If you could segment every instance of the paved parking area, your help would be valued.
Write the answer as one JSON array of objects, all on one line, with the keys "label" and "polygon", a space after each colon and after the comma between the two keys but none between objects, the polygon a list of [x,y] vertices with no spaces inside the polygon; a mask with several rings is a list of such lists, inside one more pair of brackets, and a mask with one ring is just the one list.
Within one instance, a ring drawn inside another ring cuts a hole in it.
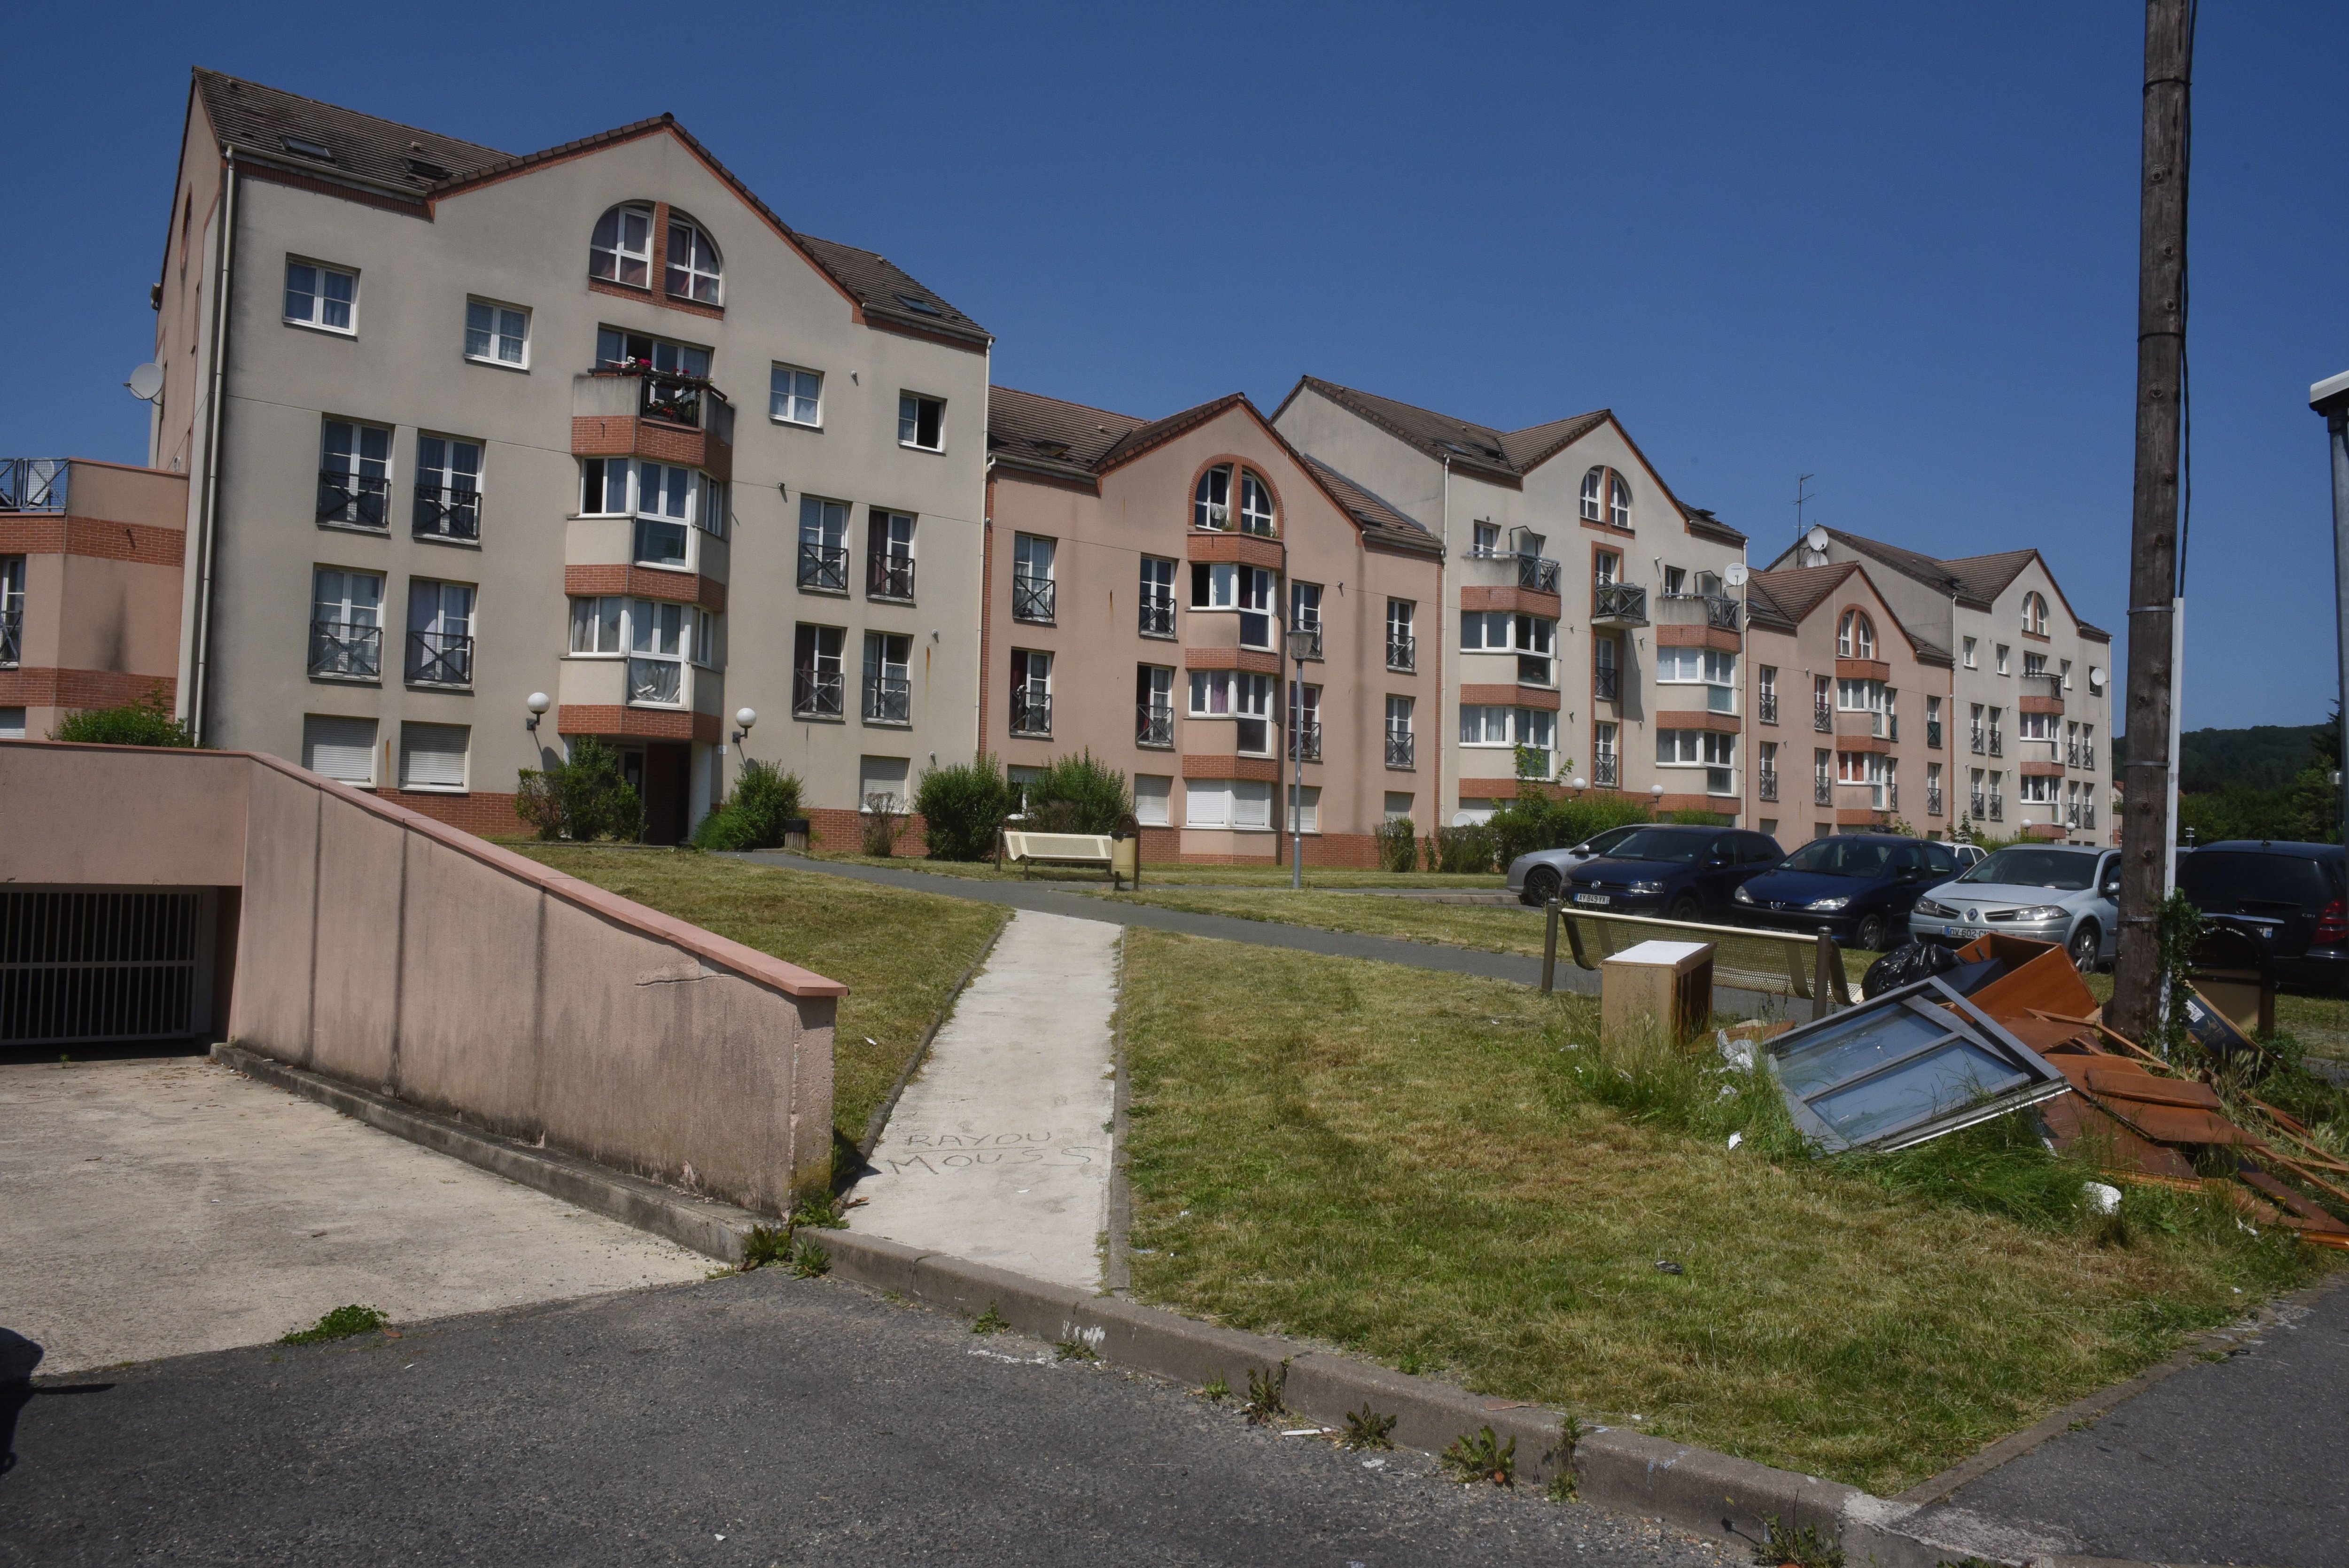
[{"label": "paved parking area", "polygon": [[711,1260],[416,1146],[195,1057],[78,1064],[0,1064],[0,1327],[44,1346],[41,1375],[267,1342],[342,1304],[364,1303],[409,1321],[703,1278]]}]

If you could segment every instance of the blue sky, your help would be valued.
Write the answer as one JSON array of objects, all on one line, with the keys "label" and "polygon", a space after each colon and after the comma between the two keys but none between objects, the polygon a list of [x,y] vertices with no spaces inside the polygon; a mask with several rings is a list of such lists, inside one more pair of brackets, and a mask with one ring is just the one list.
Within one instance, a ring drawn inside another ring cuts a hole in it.
[{"label": "blue sky", "polygon": [[[2039,546],[2084,616],[2124,631],[2133,392],[2141,11],[2097,5],[990,6],[402,6],[397,14],[286,7],[39,7],[12,24],[10,203],[22,238],[0,257],[16,367],[0,390],[0,450],[140,459],[145,420],[119,382],[152,349],[146,289],[156,275],[190,67],[196,63],[518,152],[670,109],[798,228],[885,252],[997,333],[999,382],[1148,416],[1239,388],[1268,411],[1305,372],[1509,428],[1611,406],[1680,494],[1753,534],[1757,563],[1794,536],[1793,478],[1813,472],[1814,518],[1941,554]],[[2348,222],[2333,142],[2349,8],[2253,1],[2200,19],[2192,217],[2195,521],[2189,565],[2189,727],[2322,719],[2334,690],[2327,463],[2306,384],[2349,364]]]}]

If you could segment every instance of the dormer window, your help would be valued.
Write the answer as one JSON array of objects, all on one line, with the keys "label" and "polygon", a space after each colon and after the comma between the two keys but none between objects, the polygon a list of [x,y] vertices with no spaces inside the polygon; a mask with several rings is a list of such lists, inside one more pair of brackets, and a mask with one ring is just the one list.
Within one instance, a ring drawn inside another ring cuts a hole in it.
[{"label": "dormer window", "polygon": [[336,161],[334,153],[328,146],[314,139],[288,133],[281,136],[281,142],[286,151],[307,159],[331,164]]},{"label": "dormer window", "polygon": [[669,295],[714,305],[721,303],[721,264],[714,243],[694,222],[673,215],[668,225],[665,287]]},{"label": "dormer window", "polygon": [[1217,465],[1201,475],[1195,491],[1195,527],[1202,530],[1221,531],[1230,528],[1229,496],[1232,470],[1228,465]]},{"label": "dormer window", "polygon": [[608,210],[597,222],[591,239],[590,275],[636,287],[648,287],[653,213],[649,206],[626,204]]}]

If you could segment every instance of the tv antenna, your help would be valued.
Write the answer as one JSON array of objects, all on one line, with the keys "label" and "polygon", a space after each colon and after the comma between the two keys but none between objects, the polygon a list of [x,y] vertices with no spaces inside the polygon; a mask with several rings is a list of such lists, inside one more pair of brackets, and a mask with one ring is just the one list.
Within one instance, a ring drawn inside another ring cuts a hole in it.
[{"label": "tv antenna", "polygon": [[1815,499],[1815,492],[1806,492],[1805,486],[1816,476],[1812,474],[1802,474],[1797,477],[1796,492],[1794,502],[1797,516],[1797,539],[1802,538],[1805,532],[1803,507],[1810,500]]}]

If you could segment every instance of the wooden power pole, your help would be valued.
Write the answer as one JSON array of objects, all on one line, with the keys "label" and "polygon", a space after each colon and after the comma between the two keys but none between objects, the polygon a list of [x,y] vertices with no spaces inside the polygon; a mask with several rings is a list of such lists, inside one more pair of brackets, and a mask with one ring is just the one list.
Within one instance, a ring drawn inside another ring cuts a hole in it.
[{"label": "wooden power pole", "polygon": [[2184,356],[2188,160],[2193,0],[2147,0],[2143,113],[2138,356],[2125,729],[2128,747],[2122,827],[2121,925],[2109,1017],[2114,1028],[2134,1039],[2147,1037],[2158,1016],[2160,984],[2157,924],[2175,831],[2169,794],[2174,687],[2173,603],[2178,593],[2177,565]]}]

